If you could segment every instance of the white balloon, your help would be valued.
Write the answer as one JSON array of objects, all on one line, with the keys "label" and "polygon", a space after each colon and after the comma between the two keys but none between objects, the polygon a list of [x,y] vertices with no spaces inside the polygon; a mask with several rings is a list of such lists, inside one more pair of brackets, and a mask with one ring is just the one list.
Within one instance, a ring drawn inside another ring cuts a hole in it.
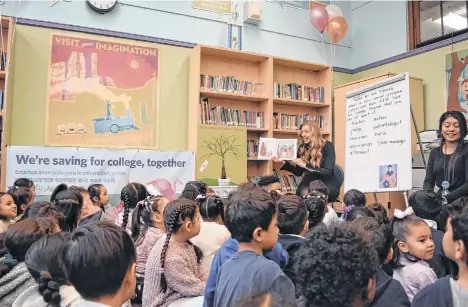
[{"label": "white balloon", "polygon": [[333,4],[325,7],[325,8],[327,11],[329,18],[329,20],[333,19],[335,17],[343,17],[343,13],[341,9],[337,5],[333,5]]}]

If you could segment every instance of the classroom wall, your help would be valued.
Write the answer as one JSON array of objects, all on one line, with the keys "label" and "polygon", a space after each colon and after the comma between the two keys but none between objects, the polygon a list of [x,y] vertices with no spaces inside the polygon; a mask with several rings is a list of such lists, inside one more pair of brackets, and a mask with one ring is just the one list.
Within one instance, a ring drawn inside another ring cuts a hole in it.
[{"label": "classroom wall", "polygon": [[[148,36],[198,44],[227,47],[229,16],[192,8],[192,1],[148,1],[120,0],[114,11],[105,15],[100,15],[93,12],[84,1],[70,0],[65,1],[61,0],[51,6],[52,1],[24,1],[7,1],[0,6],[2,14],[16,17],[88,27]],[[330,48],[327,35],[324,33],[325,47],[325,54],[320,34],[309,24],[308,11],[287,7],[282,8],[278,3],[271,1],[262,1],[262,23],[258,26],[244,24],[242,46],[244,50],[324,64],[331,64]],[[336,52],[333,65],[346,68],[351,68],[351,43],[349,34],[336,48]],[[335,1],[332,3],[341,7],[347,20],[350,16],[350,1]],[[232,1],[239,6],[240,19],[243,20],[243,1]]]},{"label": "classroom wall", "polygon": [[[445,55],[454,51],[462,50],[468,48],[468,41],[464,41],[451,46],[437,49],[398,61],[394,62],[371,69],[352,75],[352,80],[357,80],[389,72],[394,73],[399,73],[408,72],[411,76],[423,79],[424,89],[425,125],[425,129],[438,129],[438,121],[441,114],[446,111],[445,86],[446,88],[445,67]],[[421,131],[424,128],[420,127]]]},{"label": "classroom wall", "polygon": [[[9,145],[44,146],[45,142],[47,84],[47,77],[50,54],[49,48],[51,33],[71,34],[69,32],[18,25],[16,27],[12,66],[14,72],[11,76],[9,89],[9,120],[10,132]],[[187,149],[188,112],[189,60],[191,49],[157,44],[148,44],[159,49],[161,54],[160,65],[160,83],[159,108],[160,112],[159,140],[160,150],[169,150],[182,151]],[[121,39],[115,39],[116,42],[126,42]]]},{"label": "classroom wall", "polygon": [[377,1],[351,1],[351,24],[352,56],[351,65],[353,69],[391,57],[408,51],[408,32],[407,1]]}]

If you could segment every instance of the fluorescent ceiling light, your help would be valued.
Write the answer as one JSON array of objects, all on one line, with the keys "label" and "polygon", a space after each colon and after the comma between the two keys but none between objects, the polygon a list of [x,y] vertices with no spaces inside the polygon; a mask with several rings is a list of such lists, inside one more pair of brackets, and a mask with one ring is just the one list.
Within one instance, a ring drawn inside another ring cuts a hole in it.
[{"label": "fluorescent ceiling light", "polygon": [[[453,13],[449,13],[449,14],[443,17],[444,26],[446,26],[454,29],[459,30],[467,28],[467,19],[464,17],[457,15]],[[442,22],[441,18],[438,19],[433,21],[436,23],[441,24]]]}]

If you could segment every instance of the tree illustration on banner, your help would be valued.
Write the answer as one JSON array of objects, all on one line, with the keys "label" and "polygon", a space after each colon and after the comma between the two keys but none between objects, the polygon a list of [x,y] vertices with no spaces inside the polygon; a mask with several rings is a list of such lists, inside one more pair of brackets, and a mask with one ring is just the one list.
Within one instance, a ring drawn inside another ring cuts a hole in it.
[{"label": "tree illustration on banner", "polygon": [[199,167],[197,170],[197,179],[204,181],[208,185],[215,186],[217,185],[222,186],[233,185],[245,181],[247,176],[247,158],[246,151],[247,135],[245,127],[233,127],[209,125],[200,125],[199,132],[197,154],[197,159]]},{"label": "tree illustration on banner", "polygon": [[447,110],[454,110],[462,112],[467,118],[468,110],[468,73],[467,69],[468,61],[468,49],[459,51],[446,55],[446,76]]}]

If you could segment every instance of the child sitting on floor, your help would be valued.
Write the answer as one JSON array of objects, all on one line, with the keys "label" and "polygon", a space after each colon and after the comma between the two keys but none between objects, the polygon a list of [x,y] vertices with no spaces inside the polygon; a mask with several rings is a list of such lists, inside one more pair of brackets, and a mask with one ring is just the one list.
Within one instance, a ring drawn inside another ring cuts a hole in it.
[{"label": "child sitting on floor", "polygon": [[[328,202],[329,192],[328,188],[322,181],[318,180],[313,180],[309,185],[308,191],[309,195],[312,192],[317,192],[325,196],[325,200],[326,204]],[[331,206],[327,204],[327,208],[324,219],[323,218],[323,223],[328,225],[339,220],[338,216],[335,211]]]},{"label": "child sitting on floor", "polygon": [[[288,302],[295,303],[295,289],[293,284],[277,264],[263,256],[264,251],[273,248],[278,241],[277,208],[273,200],[259,201],[254,197],[251,199],[234,201],[228,205],[225,211],[225,223],[232,236],[239,244],[239,251],[227,261],[223,265],[219,270],[216,283],[214,306],[225,307],[235,307],[238,300],[260,292],[276,292]],[[263,193],[262,189],[257,189],[258,193]]]},{"label": "child sitting on floor", "polygon": [[[146,265],[145,282],[145,286],[143,290],[143,306],[148,307],[167,306],[176,302],[190,304],[196,306],[201,305],[203,293],[207,276],[204,266],[200,265],[203,255],[199,248],[191,243],[189,240],[199,234],[200,228],[200,215],[198,206],[194,201],[187,199],[178,199],[168,203],[164,212],[164,218],[167,234],[160,238],[151,251]],[[185,298],[191,298],[189,302],[187,299],[183,300]]]},{"label": "child sitting on floor", "polygon": [[395,237],[393,246],[394,254],[390,264],[394,270],[393,277],[402,284],[411,302],[416,294],[425,287],[437,281],[437,276],[433,270],[426,261],[433,258],[435,247],[432,237],[430,228],[423,219],[415,216],[411,207],[408,207],[405,211],[395,210],[390,226]]}]

